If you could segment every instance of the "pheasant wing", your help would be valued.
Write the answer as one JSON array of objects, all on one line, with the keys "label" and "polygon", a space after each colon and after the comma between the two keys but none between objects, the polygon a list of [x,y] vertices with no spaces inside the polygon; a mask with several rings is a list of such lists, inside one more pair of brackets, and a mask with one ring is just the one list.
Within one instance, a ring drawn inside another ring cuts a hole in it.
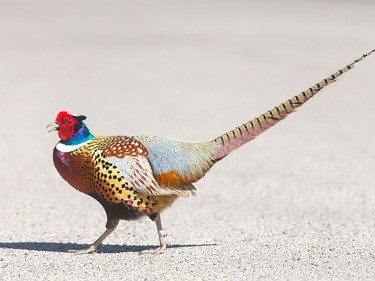
[{"label": "pheasant wing", "polygon": [[113,169],[117,169],[124,178],[126,182],[130,183],[139,193],[148,195],[161,196],[177,196],[186,197],[195,195],[195,187],[191,184],[174,185],[166,184],[161,184],[155,179],[154,174],[148,159],[148,152],[141,142],[132,137],[125,137],[119,136],[110,138],[108,144],[103,150],[103,154],[104,160],[114,165]]}]

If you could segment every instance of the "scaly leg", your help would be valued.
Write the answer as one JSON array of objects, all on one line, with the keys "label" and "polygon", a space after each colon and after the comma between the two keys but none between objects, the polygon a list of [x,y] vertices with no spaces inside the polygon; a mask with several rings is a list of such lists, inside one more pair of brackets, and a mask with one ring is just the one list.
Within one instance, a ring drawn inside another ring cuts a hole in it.
[{"label": "scaly leg", "polygon": [[73,250],[68,250],[69,253],[82,254],[88,254],[96,252],[101,248],[102,244],[102,243],[105,239],[107,237],[115,230],[119,222],[119,220],[118,219],[114,219],[110,221],[107,221],[107,228],[105,232],[89,247],[87,249]]},{"label": "scaly leg", "polygon": [[160,254],[164,252],[166,250],[167,246],[165,239],[165,237],[168,235],[162,229],[160,214],[157,213],[149,217],[156,223],[159,239],[160,245],[161,246],[156,249],[152,250],[145,250],[138,253],[140,254]]}]

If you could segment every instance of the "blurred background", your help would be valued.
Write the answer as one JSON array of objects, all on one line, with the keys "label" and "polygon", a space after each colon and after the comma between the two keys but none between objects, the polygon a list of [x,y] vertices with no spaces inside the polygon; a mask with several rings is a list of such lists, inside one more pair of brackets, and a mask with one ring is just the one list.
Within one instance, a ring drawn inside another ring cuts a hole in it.
[{"label": "blurred background", "polygon": [[[66,243],[90,244],[104,228],[105,217],[100,205],[67,185],[54,170],[51,151],[58,140],[56,134],[47,134],[45,127],[62,110],[86,115],[88,126],[94,135],[160,135],[192,141],[210,140],[277,105],[329,75],[375,47],[375,3],[371,1],[143,1],[0,1],[0,167],[1,187],[0,238],[3,243],[0,253],[7,278],[21,268],[28,268],[35,274],[44,274],[52,265],[46,261],[40,265],[41,256],[58,264],[61,255],[50,254],[70,247]],[[219,253],[230,253],[233,266],[241,264],[236,274],[244,276],[251,271],[254,276],[299,276],[322,277],[343,272],[341,276],[369,276],[373,275],[374,233],[375,127],[374,122],[375,56],[371,56],[325,90],[289,118],[218,164],[197,186],[198,198],[178,201],[173,208],[165,212],[165,225],[172,235],[172,244],[216,243],[217,254],[203,252],[198,248],[175,248],[170,252],[186,257],[189,253],[202,260],[186,260],[188,264],[200,263],[209,278],[214,271],[220,278],[231,272],[214,262],[224,259]],[[139,223],[123,223],[106,243],[117,245],[157,245],[155,228],[146,220]],[[73,275],[68,262],[54,272]],[[135,255],[123,248],[117,255]],[[23,257],[26,251],[29,256],[27,262]],[[156,261],[154,271],[161,267]]]}]

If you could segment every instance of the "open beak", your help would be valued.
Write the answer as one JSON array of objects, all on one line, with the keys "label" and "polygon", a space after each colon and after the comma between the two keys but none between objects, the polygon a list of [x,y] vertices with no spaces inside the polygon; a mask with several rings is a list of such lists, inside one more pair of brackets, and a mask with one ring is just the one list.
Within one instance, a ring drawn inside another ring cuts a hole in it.
[{"label": "open beak", "polygon": [[59,129],[60,125],[55,121],[53,122],[52,122],[49,124],[48,124],[46,128],[48,132],[57,131]]}]

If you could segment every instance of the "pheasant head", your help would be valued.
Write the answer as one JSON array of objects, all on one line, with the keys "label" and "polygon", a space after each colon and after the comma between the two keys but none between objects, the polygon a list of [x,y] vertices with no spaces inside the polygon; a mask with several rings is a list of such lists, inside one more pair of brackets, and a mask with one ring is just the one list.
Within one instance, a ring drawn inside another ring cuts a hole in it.
[{"label": "pheasant head", "polygon": [[83,115],[78,115],[70,114],[66,111],[62,111],[57,114],[56,120],[48,125],[47,128],[48,132],[54,131],[58,131],[58,135],[62,142],[66,144],[71,144],[71,145],[80,143],[85,142],[93,138],[93,136],[88,129],[83,121],[87,118]]}]

